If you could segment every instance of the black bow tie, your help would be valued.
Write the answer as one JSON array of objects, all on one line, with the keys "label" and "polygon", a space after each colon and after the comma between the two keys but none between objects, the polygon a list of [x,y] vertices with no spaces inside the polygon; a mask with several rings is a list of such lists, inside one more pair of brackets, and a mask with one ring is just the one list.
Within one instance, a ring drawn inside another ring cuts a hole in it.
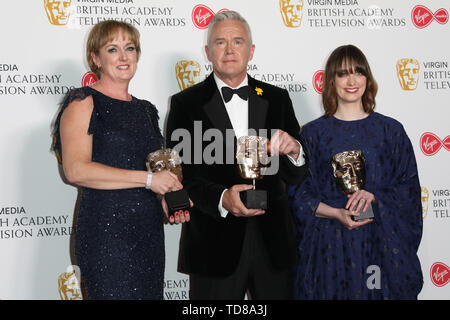
[{"label": "black bow tie", "polygon": [[233,89],[225,86],[226,87],[222,87],[222,93],[224,100],[226,103],[230,101],[231,100],[233,95],[236,94],[242,99],[245,100],[247,100],[249,95],[249,88],[248,86],[244,86],[237,89]]}]

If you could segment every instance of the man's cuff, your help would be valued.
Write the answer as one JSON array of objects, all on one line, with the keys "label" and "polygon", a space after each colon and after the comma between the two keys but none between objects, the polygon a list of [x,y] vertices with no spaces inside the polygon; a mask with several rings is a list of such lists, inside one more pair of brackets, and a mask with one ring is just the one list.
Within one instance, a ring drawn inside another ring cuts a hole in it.
[{"label": "man's cuff", "polygon": [[218,209],[221,216],[221,217],[226,218],[226,217],[228,213],[228,209],[227,211],[224,207],[223,209],[222,203],[222,199],[224,194],[228,189],[226,189],[222,192],[219,202]]},{"label": "man's cuff", "polygon": [[291,156],[287,155],[288,159],[296,166],[298,167],[304,165],[305,163],[304,153],[303,150],[302,146],[299,141],[296,140],[296,141],[299,145],[300,149],[299,155],[297,159],[298,160],[294,160]]}]

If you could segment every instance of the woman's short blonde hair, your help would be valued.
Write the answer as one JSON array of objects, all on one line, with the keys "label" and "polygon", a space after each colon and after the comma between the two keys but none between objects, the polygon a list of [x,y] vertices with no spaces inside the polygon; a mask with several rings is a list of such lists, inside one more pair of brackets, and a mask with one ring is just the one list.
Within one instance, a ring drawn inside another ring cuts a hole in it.
[{"label": "woman's short blonde hair", "polygon": [[127,33],[135,47],[137,55],[138,60],[141,52],[140,41],[139,39],[140,37],[139,31],[135,27],[128,23],[119,21],[111,20],[106,20],[101,22],[100,22],[93,27],[89,33],[86,46],[86,57],[90,70],[94,73],[100,78],[100,70],[94,62],[91,53],[98,55],[101,48],[106,44],[114,39],[121,30]]}]

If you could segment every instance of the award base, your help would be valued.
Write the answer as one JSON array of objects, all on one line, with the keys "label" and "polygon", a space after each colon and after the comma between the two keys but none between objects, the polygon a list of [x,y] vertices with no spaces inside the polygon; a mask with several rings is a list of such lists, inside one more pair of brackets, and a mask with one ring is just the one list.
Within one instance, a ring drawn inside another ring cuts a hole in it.
[{"label": "award base", "polygon": [[177,191],[167,192],[165,195],[165,199],[168,207],[169,215],[173,215],[176,211],[183,210],[187,210],[190,208],[190,204],[189,197],[186,191],[187,190],[182,189]]},{"label": "award base", "polygon": [[359,212],[359,216],[352,216],[352,218],[354,221],[358,221],[367,219],[371,219],[374,218],[373,210],[371,205],[370,203],[366,211],[361,211]]},{"label": "award base", "polygon": [[251,209],[263,209],[263,210],[267,209],[267,191],[265,190],[246,190],[240,192],[240,196],[241,200],[246,207],[246,208]]}]

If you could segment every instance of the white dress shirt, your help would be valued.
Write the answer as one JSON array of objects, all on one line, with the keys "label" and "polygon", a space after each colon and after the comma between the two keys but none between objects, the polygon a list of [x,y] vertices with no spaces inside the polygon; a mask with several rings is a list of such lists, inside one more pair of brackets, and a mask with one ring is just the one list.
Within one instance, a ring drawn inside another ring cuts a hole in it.
[{"label": "white dress shirt", "polygon": [[[225,106],[237,139],[242,136],[248,136],[248,101],[241,99],[238,94],[234,94],[229,102],[225,102],[223,98],[222,91],[222,87],[230,87],[221,80],[214,74],[214,78],[215,80]],[[237,87],[232,89],[237,89],[244,86],[248,86],[248,78],[246,77],[241,84]]]},{"label": "white dress shirt", "polygon": [[[242,99],[236,94],[234,94],[229,102],[225,102],[223,98],[222,91],[222,87],[229,86],[225,83],[214,74],[214,78],[219,91],[226,108],[229,117],[235,133],[237,140],[239,137],[248,135],[248,101]],[[288,155],[288,157],[293,164],[297,166],[301,166],[305,163],[303,149],[299,142],[300,148],[300,153],[297,160],[295,160]],[[225,189],[222,193],[218,206],[218,209],[222,217],[225,218],[228,212],[222,205],[222,199],[225,191],[229,189]],[[248,77],[246,76],[242,83],[232,89],[237,89],[244,86],[248,85]]]}]

